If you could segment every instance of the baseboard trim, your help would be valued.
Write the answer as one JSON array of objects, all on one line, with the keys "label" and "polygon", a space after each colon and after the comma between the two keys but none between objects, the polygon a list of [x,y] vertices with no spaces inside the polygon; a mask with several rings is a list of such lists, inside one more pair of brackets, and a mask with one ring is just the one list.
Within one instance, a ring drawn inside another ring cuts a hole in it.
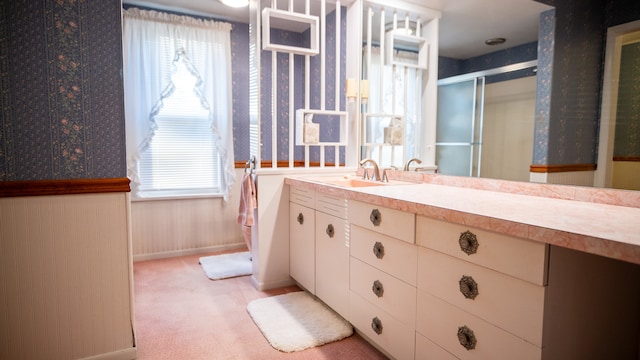
[{"label": "baseboard trim", "polygon": [[586,164],[574,164],[552,165],[530,165],[530,172],[535,173],[548,173],[565,172],[588,171],[596,171],[596,164],[588,163]]},{"label": "baseboard trim", "polygon": [[137,355],[137,351],[135,347],[131,347],[133,348],[124,349],[112,352],[96,355],[80,359],[81,360],[132,360],[136,359]]},{"label": "baseboard trim", "polygon": [[199,248],[170,251],[154,253],[133,255],[133,262],[152,260],[175,257],[199,254],[215,252],[220,252],[224,251],[246,249],[246,245],[243,243],[238,243],[234,244],[224,245],[219,245]]},{"label": "baseboard trim", "polygon": [[263,291],[267,290],[280,288],[289,286],[296,285],[296,283],[291,277],[287,278],[289,279],[272,282],[267,283],[265,282],[261,283],[256,279],[255,275],[251,275],[251,282],[255,289],[259,291]]}]

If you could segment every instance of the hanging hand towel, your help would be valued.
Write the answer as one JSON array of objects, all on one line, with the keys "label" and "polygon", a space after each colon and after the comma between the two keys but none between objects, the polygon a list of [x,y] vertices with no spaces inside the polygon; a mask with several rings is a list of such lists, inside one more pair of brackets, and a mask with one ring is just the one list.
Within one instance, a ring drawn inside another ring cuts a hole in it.
[{"label": "hanging hand towel", "polygon": [[238,223],[246,226],[254,226],[254,209],[257,208],[256,190],[253,175],[249,173],[245,173],[242,178],[241,182],[241,186],[239,210],[239,214],[237,220]]}]

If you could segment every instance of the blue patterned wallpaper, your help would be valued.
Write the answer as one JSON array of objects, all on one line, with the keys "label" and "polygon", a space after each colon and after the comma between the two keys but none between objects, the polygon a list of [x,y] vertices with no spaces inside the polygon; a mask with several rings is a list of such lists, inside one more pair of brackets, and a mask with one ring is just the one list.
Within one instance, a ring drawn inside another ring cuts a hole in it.
[{"label": "blue patterned wallpaper", "polygon": [[538,87],[533,164],[546,165],[596,164],[597,154],[601,96],[601,84],[603,71],[605,35],[608,27],[640,19],[640,3],[636,0],[577,0],[546,2],[557,7],[542,15],[540,28],[539,49]]},{"label": "blue patterned wallpaper", "polygon": [[551,87],[553,72],[553,63],[555,27],[555,9],[551,9],[541,14],[541,18],[539,27],[538,48],[538,65],[537,78],[534,134],[533,164],[547,164],[548,140],[549,133],[550,115]]},{"label": "blue patterned wallpaper", "polygon": [[122,80],[120,73],[122,66],[120,0],[41,0],[37,1],[3,1],[0,11],[0,99],[2,107],[0,113],[0,181],[69,179],[126,177],[123,98]]},{"label": "blue patterned wallpaper", "polygon": [[232,73],[233,123],[234,155],[236,161],[247,161],[250,157],[250,126],[249,101],[249,25],[241,23],[232,22],[233,26],[230,34],[231,40]]},{"label": "blue patterned wallpaper", "polygon": [[[294,127],[289,130],[289,92],[294,90],[294,110],[304,108],[304,56],[294,55],[294,89],[289,88],[289,54],[278,53],[277,58],[277,96],[276,100],[277,126],[277,160],[289,160],[289,131],[295,131]],[[261,141],[262,145],[261,159],[266,160],[272,160],[271,148],[272,144],[272,56],[271,51],[263,51],[261,57],[261,96],[260,100],[261,112]],[[335,11],[327,14],[326,22],[325,97],[325,109],[334,109],[335,103],[335,76],[336,72],[335,49],[336,40]],[[310,109],[320,109],[320,81],[321,55],[317,55],[310,58]],[[280,30],[272,29],[271,38],[273,43],[293,45],[308,47],[309,37],[307,33],[296,33]],[[344,84],[346,80],[346,72],[345,68],[346,60],[346,7],[341,7],[341,65],[340,84]],[[338,141],[339,120],[333,118],[320,125],[321,132],[320,136],[322,141]],[[313,145],[310,149],[310,162],[317,162],[321,159],[319,148]],[[294,160],[304,160],[304,146],[294,146]],[[335,147],[326,147],[325,152],[325,160],[332,163],[335,156]],[[344,86],[340,85],[341,99],[345,99]],[[339,160],[344,163],[344,149],[342,146]],[[341,103],[341,110],[345,110],[345,104]]]}]

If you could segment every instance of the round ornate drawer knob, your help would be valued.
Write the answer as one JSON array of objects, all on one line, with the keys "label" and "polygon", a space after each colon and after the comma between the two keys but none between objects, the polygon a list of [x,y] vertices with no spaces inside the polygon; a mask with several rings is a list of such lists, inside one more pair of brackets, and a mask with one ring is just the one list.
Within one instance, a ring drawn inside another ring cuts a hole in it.
[{"label": "round ornate drawer knob", "polygon": [[459,240],[459,244],[462,251],[469,255],[476,253],[479,245],[476,235],[468,230],[460,234]]},{"label": "round ornate drawer knob", "polygon": [[382,333],[383,329],[382,323],[380,319],[376,317],[372,319],[371,326],[374,332],[379,335]]},{"label": "round ornate drawer knob", "polygon": [[474,300],[479,293],[478,290],[478,285],[476,281],[470,276],[463,275],[459,282],[459,289],[465,298]]},{"label": "round ornate drawer knob", "polygon": [[304,222],[304,215],[302,213],[298,213],[300,214],[297,216],[297,220],[301,226]]},{"label": "round ornate drawer knob", "polygon": [[375,226],[379,226],[381,223],[382,219],[381,212],[377,209],[373,209],[370,215],[370,219],[371,223]]},{"label": "round ornate drawer knob", "polygon": [[475,336],[473,331],[465,325],[458,328],[458,332],[457,334],[459,342],[465,349],[470,350],[474,349],[477,343],[477,340]]},{"label": "round ornate drawer knob", "polygon": [[378,242],[376,242],[373,247],[373,252],[376,257],[376,258],[381,259],[384,257],[385,253],[384,246],[382,243]]},{"label": "round ornate drawer knob", "polygon": [[330,238],[333,238],[335,233],[335,230],[332,224],[330,224],[327,226],[326,233]]},{"label": "round ornate drawer knob", "polygon": [[373,282],[372,289],[373,293],[379,298],[383,296],[384,292],[383,284],[378,280],[376,280]]}]

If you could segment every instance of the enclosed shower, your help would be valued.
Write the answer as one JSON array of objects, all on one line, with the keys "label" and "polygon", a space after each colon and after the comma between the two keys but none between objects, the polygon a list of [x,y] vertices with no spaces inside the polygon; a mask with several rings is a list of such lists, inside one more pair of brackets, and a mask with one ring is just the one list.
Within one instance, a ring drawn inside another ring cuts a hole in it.
[{"label": "enclosed shower", "polygon": [[535,99],[536,80],[535,75],[536,60],[493,69],[450,77],[438,81],[438,102],[436,144],[436,163],[440,174],[479,177],[524,181],[529,181],[529,166],[532,160],[534,127]]}]

